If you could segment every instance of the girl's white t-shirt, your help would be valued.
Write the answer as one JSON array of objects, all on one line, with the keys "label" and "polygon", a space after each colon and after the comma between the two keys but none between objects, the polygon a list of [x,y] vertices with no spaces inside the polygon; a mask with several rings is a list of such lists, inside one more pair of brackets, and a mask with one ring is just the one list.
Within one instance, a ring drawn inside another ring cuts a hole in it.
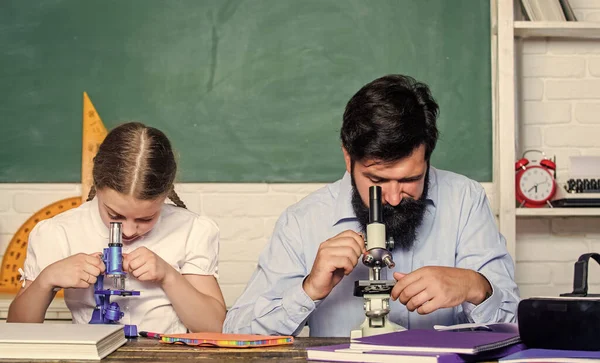
[{"label": "girl's white t-shirt", "polygon": [[[155,253],[182,274],[209,275],[218,276],[219,229],[213,221],[182,208],[167,204],[162,207],[159,219],[151,231],[129,245],[123,245],[123,253],[130,253],[136,249],[143,246]],[[23,269],[25,280],[35,280],[43,269],[55,262],[78,253],[89,254],[99,252],[108,247],[108,229],[102,221],[99,212],[97,198],[78,207],[37,223],[30,233],[27,254]],[[127,297],[111,296],[110,302],[117,302],[125,314],[119,323],[137,325],[138,331],[146,331],[162,333],[186,333],[186,328],[177,315],[167,296],[157,282],[141,282],[131,275],[127,275],[125,289],[141,291],[140,295]],[[88,324],[95,306],[94,285],[87,289],[65,289],[65,301],[73,316],[73,323]],[[195,310],[200,314],[203,308],[199,305]],[[111,279],[105,279],[105,285],[111,283]]]}]

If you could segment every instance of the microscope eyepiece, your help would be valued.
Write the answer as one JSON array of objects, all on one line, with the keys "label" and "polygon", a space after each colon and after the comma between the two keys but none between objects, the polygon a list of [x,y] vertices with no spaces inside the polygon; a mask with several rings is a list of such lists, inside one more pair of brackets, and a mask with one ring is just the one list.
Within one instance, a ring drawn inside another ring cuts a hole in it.
[{"label": "microscope eyepiece", "polygon": [[383,223],[382,211],[381,188],[380,186],[371,186],[369,189],[369,198],[370,203],[369,210],[369,223]]},{"label": "microscope eyepiece", "polygon": [[109,246],[122,246],[122,223],[120,222],[110,222],[109,237]]}]

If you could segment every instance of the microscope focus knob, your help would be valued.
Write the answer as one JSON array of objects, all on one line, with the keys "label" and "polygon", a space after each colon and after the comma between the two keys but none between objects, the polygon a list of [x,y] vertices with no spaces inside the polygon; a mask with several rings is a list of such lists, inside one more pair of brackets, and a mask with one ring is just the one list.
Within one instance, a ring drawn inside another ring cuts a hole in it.
[{"label": "microscope focus knob", "polygon": [[392,251],[394,249],[395,245],[395,243],[393,237],[389,237],[389,238],[386,242],[386,246],[389,251]]},{"label": "microscope focus knob", "polygon": [[371,266],[374,262],[375,258],[370,254],[367,254],[363,256],[363,264],[364,264],[369,267],[373,267]]},{"label": "microscope focus knob", "polygon": [[390,255],[385,255],[382,260],[388,268],[392,268],[395,267],[395,264]]},{"label": "microscope focus knob", "polygon": [[118,321],[121,317],[125,314],[121,312],[120,309],[119,305],[115,302],[114,302],[110,304],[105,312],[105,314],[106,318],[112,321]]}]

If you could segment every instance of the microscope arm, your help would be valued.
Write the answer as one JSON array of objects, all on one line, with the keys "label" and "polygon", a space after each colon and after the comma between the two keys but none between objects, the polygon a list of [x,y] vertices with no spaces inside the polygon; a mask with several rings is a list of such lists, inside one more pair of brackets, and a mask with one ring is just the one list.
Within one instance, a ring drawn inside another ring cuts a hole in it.
[{"label": "microscope arm", "polygon": [[396,280],[381,280],[381,268],[385,267],[390,268],[396,267],[390,251],[394,248],[393,238],[386,239],[386,231],[382,216],[382,210],[381,187],[373,185],[370,189],[369,223],[367,226],[366,253],[363,257],[363,264],[369,268],[369,280],[360,280],[355,282],[354,296],[364,297],[365,320],[358,329],[351,332],[351,337],[355,338],[386,333],[406,329],[388,320],[388,315],[390,311],[389,302],[391,291],[395,284]]},{"label": "microscope arm", "polygon": [[[117,324],[124,315],[117,302],[110,302],[110,297],[114,295],[121,296],[136,296],[141,295],[139,291],[125,290],[125,278],[126,274],[122,268],[122,255],[121,226],[121,222],[111,222],[109,241],[109,246],[103,250],[102,259],[106,267],[105,272],[99,275],[94,286],[94,294],[96,305],[91,317],[90,324]],[[137,325],[124,325],[125,337],[137,337]],[[105,288],[104,281],[107,276],[114,277],[115,289]]]}]

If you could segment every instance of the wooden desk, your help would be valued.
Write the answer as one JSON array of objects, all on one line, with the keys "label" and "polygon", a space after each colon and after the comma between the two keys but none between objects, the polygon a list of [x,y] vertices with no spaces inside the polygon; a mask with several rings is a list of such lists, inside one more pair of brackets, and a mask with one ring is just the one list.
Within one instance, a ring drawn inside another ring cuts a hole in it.
[{"label": "wooden desk", "polygon": [[107,363],[130,362],[193,362],[198,361],[225,362],[262,362],[266,361],[270,363],[306,362],[306,348],[312,346],[318,346],[349,343],[349,338],[295,338],[294,345],[288,345],[264,348],[235,349],[229,348],[204,348],[160,343],[156,340],[139,338],[130,341],[101,361]]}]

